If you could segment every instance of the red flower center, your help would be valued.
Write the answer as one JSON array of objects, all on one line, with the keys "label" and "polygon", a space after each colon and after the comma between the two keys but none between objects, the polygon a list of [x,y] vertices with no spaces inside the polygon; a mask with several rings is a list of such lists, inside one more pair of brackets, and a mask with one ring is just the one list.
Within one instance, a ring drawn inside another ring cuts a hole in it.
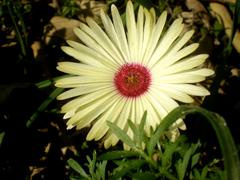
[{"label": "red flower center", "polygon": [[115,75],[114,79],[114,83],[117,89],[121,95],[128,97],[133,97],[131,98],[137,97],[141,95],[147,91],[150,85],[151,81],[151,75],[148,69],[145,67],[139,64],[135,63],[130,63],[132,64],[126,64],[121,67]]}]

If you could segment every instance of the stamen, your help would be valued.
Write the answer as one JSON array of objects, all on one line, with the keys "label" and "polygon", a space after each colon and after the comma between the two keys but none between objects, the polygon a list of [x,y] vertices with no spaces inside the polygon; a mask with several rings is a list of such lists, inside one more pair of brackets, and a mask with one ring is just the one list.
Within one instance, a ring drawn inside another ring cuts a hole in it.
[{"label": "stamen", "polygon": [[135,63],[132,63],[128,64],[124,64],[118,71],[115,75],[114,79],[114,83],[116,88],[120,94],[126,97],[133,97],[131,98],[137,97],[145,93],[149,88],[151,81],[151,75],[148,69],[145,67],[139,64]]}]

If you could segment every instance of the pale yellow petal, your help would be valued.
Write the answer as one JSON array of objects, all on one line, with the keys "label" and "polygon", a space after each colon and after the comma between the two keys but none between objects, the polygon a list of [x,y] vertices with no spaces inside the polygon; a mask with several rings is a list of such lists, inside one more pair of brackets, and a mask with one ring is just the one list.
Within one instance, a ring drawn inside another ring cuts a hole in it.
[{"label": "pale yellow petal", "polygon": [[116,34],[117,32],[118,37],[120,40],[121,46],[124,52],[126,52],[126,56],[128,57],[127,61],[130,61],[130,54],[128,45],[126,35],[123,24],[121,18],[121,17],[116,7],[117,6],[112,5],[111,8],[113,23],[115,28]]},{"label": "pale yellow petal", "polygon": [[173,64],[178,61],[187,56],[196,50],[199,46],[199,44],[197,43],[195,43],[185,47],[176,53],[172,54],[166,54],[166,56],[165,56],[153,67],[152,71],[156,72],[166,68],[167,67]]},{"label": "pale yellow petal", "polygon": [[153,54],[161,35],[167,18],[167,13],[165,10],[158,19],[157,23],[154,26],[152,30],[152,32],[145,51],[145,49],[142,49],[143,52],[144,50],[145,55],[144,53],[143,62],[146,63],[147,63],[152,55]]},{"label": "pale yellow petal", "polygon": [[104,26],[104,28],[110,38],[121,53],[121,56],[124,58],[122,59],[125,63],[127,59],[130,59],[129,55],[128,57],[128,52],[127,52],[125,47],[123,45],[121,41],[122,41],[119,37],[111,20],[109,17],[109,15],[108,17],[102,9],[101,12],[101,16],[102,22]]},{"label": "pale yellow petal", "polygon": [[121,112],[124,105],[125,104],[122,98],[120,97],[118,97],[115,101],[113,105],[101,116],[93,126],[89,132],[87,136],[87,140],[93,140],[91,139],[99,140],[106,134],[109,129],[109,127],[106,122],[108,121],[116,123],[118,117]]},{"label": "pale yellow petal", "polygon": [[75,27],[74,32],[81,41],[89,47],[98,53],[106,57],[110,62],[116,64],[114,65],[119,65],[116,61],[111,55],[108,51],[99,44],[98,43],[94,38],[95,37],[92,37],[88,34],[82,30],[83,29],[85,29],[85,31],[89,30],[90,32],[92,31],[88,29],[90,28],[89,27],[83,24],[82,24],[82,29],[78,29],[80,28],[76,28]]},{"label": "pale yellow petal", "polygon": [[172,87],[171,84],[166,84],[160,83],[162,84],[156,85],[154,87],[156,90],[161,92],[178,101],[186,103],[191,103],[195,100],[187,94],[188,93],[183,92],[180,90],[176,88],[170,88]]},{"label": "pale yellow petal", "polygon": [[63,113],[65,113],[69,111],[71,111],[92,102],[102,98],[106,96],[110,93],[114,91],[113,87],[108,88],[102,89],[101,90],[85,95],[78,98],[76,98],[74,99],[62,106],[62,109],[61,109]]},{"label": "pale yellow petal", "polygon": [[84,63],[87,64],[98,67],[101,67],[102,65],[98,60],[97,62],[97,58],[96,60],[92,55],[88,54],[86,53],[88,52],[80,52],[73,48],[65,46],[64,45],[61,49],[67,54]]},{"label": "pale yellow petal", "polygon": [[130,1],[128,1],[126,9],[126,20],[127,34],[128,42],[130,53],[131,60],[134,61],[137,59],[138,55],[137,56],[138,48],[138,43],[137,30],[135,16],[132,2]]},{"label": "pale yellow petal", "polygon": [[171,83],[175,84],[180,83],[193,83],[200,82],[206,79],[205,78],[205,77],[201,75],[190,74],[189,72],[187,73],[182,73],[170,75],[159,77],[156,81],[159,83]]},{"label": "pale yellow petal", "polygon": [[73,116],[67,123],[67,125],[71,124],[69,125],[77,126],[77,129],[81,129],[87,126],[99,116],[106,111],[115,103],[116,97],[113,97],[117,95],[113,93],[110,94],[107,95],[109,96],[104,97],[93,103],[87,105]]},{"label": "pale yellow petal", "polygon": [[152,17],[151,16],[151,15],[148,10],[144,8],[145,21],[144,25],[143,36],[142,48],[141,55],[140,54],[142,61],[143,64],[147,63],[145,61],[144,63],[143,57],[149,44],[150,39],[152,32],[153,27],[155,22],[154,22]]},{"label": "pale yellow petal", "polygon": [[148,61],[147,63],[148,67],[151,67],[157,63],[161,58],[169,49],[169,48],[177,37],[179,36],[183,29],[184,25],[182,23],[182,19],[180,18],[178,19],[176,19],[164,35],[162,39],[160,41],[155,51],[152,56]]},{"label": "pale yellow petal", "polygon": [[90,93],[98,91],[102,89],[109,88],[113,85],[107,84],[99,86],[99,84],[88,84],[86,85],[85,85],[81,87],[77,87],[64,92],[57,97],[58,100],[63,100],[74,97]]},{"label": "pale yellow petal", "polygon": [[137,24],[137,30],[138,42],[138,46],[137,51],[138,49],[137,56],[137,57],[135,61],[139,63],[141,63],[142,59],[141,52],[143,51],[142,47],[143,45],[143,36],[144,20],[144,15],[143,8],[144,7],[140,6],[138,11]]},{"label": "pale yellow petal", "polygon": [[100,69],[93,66],[88,65],[79,63],[71,62],[58,62],[57,70],[58,68],[58,70],[69,74],[78,75],[95,76],[99,76],[100,74],[104,74],[108,73],[112,74],[114,72],[107,69],[101,68],[101,71]]},{"label": "pale yellow petal", "polygon": [[61,79],[57,80],[55,86],[60,87],[66,88],[71,87],[76,87],[78,85],[90,83],[112,83],[112,77],[107,74],[98,74],[98,76],[78,76],[68,77]]},{"label": "pale yellow petal", "polygon": [[163,70],[162,70],[161,74],[167,75],[170,74],[178,73],[183,71],[190,70],[204,63],[205,61],[208,57],[208,55],[206,54],[202,54],[195,56],[184,59],[181,61],[172,65],[167,68],[166,68]]},{"label": "pale yellow petal", "polygon": [[104,48],[109,54],[116,62],[116,63],[120,64],[124,62],[124,57],[122,56],[121,55],[119,51],[106,34],[95,21],[90,18],[87,18],[86,20],[89,26],[89,28],[86,27],[88,26],[80,26],[86,33],[90,33],[88,34],[97,41],[102,48]]},{"label": "pale yellow petal", "polygon": [[[97,67],[105,68],[103,69],[108,68],[108,70],[112,70],[113,71],[117,69],[118,67],[115,62],[111,59],[111,57],[106,54],[102,53],[100,49],[102,48],[99,48],[99,50],[89,48],[89,47],[74,41],[68,40],[67,42],[71,47],[75,48],[78,52],[82,54],[86,54],[91,57],[100,63],[101,63],[101,65]],[[82,62],[89,64],[88,60],[85,60],[85,58]],[[94,47],[97,48],[98,46],[98,45]],[[105,56],[106,55],[108,56]]]}]

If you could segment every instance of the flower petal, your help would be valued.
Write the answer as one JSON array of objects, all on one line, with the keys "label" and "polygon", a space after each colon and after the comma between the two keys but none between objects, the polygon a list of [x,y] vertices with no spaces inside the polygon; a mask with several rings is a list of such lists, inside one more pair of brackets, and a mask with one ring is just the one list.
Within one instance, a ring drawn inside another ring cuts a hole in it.
[{"label": "flower petal", "polygon": [[156,71],[162,70],[178,61],[187,56],[196,50],[199,46],[199,44],[197,43],[195,43],[185,47],[176,53],[172,54],[171,53],[169,54],[165,54],[167,55],[161,58],[163,59],[159,59],[161,60],[151,69],[155,72]]},{"label": "flower petal", "polygon": [[138,50],[138,43],[137,30],[135,16],[134,12],[133,5],[129,0],[126,7],[126,20],[127,34],[128,42],[130,53],[131,60],[133,61],[137,60],[138,56],[137,54]]},{"label": "flower petal", "polygon": [[80,25],[81,29],[85,31],[89,35],[96,40],[99,44],[100,45],[104,48],[115,61],[119,64],[124,63],[124,57],[122,57],[119,51],[106,34],[99,26],[95,21],[90,18],[86,18],[87,24],[88,22],[89,27],[83,24]]},{"label": "flower petal", "polygon": [[[110,70],[115,70],[117,69],[116,64],[111,58],[111,57],[107,55],[108,56],[103,55],[102,53],[97,51],[77,42],[76,42],[69,40],[66,42],[72,47],[78,51],[80,54],[81,52],[81,56],[83,56],[83,54],[87,54],[85,55],[92,57],[93,60],[94,58],[96,62],[96,59],[100,64],[101,65],[97,64],[98,67],[101,67],[106,68],[106,67]],[[82,63],[83,62],[87,64],[89,64],[89,60],[88,59],[84,59],[84,57],[82,57]]]},{"label": "flower petal", "polygon": [[116,97],[114,104],[98,119],[89,132],[87,136],[87,140],[93,140],[91,139],[99,140],[106,134],[109,129],[109,127],[106,122],[108,121],[113,122],[117,122],[117,119],[119,115],[122,111],[123,107],[125,104],[123,100],[123,99],[118,97],[117,99]]},{"label": "flower petal", "polygon": [[190,84],[162,84],[163,89],[164,88],[173,89],[176,91],[181,91],[190,95],[199,96],[206,96],[210,94],[208,90],[205,88],[201,86],[198,86]]},{"label": "flower petal", "polygon": [[85,52],[80,52],[73,48],[65,46],[61,47],[61,49],[67,54],[84,63],[87,64],[94,66],[100,67],[103,65],[100,62],[95,59],[92,55],[88,54]]},{"label": "flower petal", "polygon": [[[126,99],[125,98],[125,103],[123,104],[125,104],[122,109],[122,112],[121,112],[117,121],[116,124],[119,128],[124,129],[125,125],[126,126],[128,118],[129,118],[129,116],[131,109],[130,110],[131,105],[131,101],[129,101]],[[104,143],[104,147],[107,148],[108,148],[112,145],[113,146],[118,142],[118,138],[116,138],[116,137],[113,133],[109,133],[111,134],[108,134]]]},{"label": "flower petal", "polygon": [[163,75],[178,73],[186,70],[190,70],[204,63],[205,61],[208,57],[208,55],[206,54],[202,54],[195,56],[184,59],[181,61],[172,65],[173,66],[168,66],[170,67],[163,69],[165,70],[162,70],[161,74],[165,74]]},{"label": "flower petal", "polygon": [[125,60],[131,61],[130,60],[130,54],[128,45],[126,35],[123,24],[121,18],[121,17],[117,9],[113,4],[111,7],[111,8],[113,23],[115,28],[116,34],[117,32],[118,37],[120,40],[121,46],[124,52],[126,52],[126,56],[129,58]]},{"label": "flower petal", "polygon": [[162,39],[160,41],[155,51],[152,56],[148,61],[147,63],[148,67],[151,67],[157,63],[161,58],[169,49],[169,48],[172,44],[180,34],[182,32],[184,25],[182,23],[182,19],[180,18],[178,19],[176,19],[164,35]]},{"label": "flower petal", "polygon": [[142,59],[141,52],[143,51],[142,47],[143,45],[143,34],[144,30],[143,32],[144,24],[144,15],[143,8],[144,7],[140,6],[138,11],[137,24],[137,28],[138,42],[138,46],[137,51],[138,49],[137,56],[137,57],[135,61],[139,63],[141,63]]},{"label": "flower petal", "polygon": [[58,87],[67,88],[80,86],[81,84],[96,83],[111,83],[112,81],[112,76],[105,74],[100,74],[99,72],[98,76],[80,76],[67,77],[62,79],[57,80],[55,86]]},{"label": "flower petal", "polygon": [[101,68],[101,70],[98,68],[84,64],[77,63],[73,62],[58,62],[57,70],[58,68],[58,70],[69,74],[78,75],[96,76],[98,76],[102,74],[111,73],[109,74],[113,73],[113,71],[111,72],[108,70],[104,68]]},{"label": "flower petal", "polygon": [[143,49],[144,53],[145,53],[143,58],[143,62],[146,63],[147,63],[152,55],[153,54],[161,35],[167,18],[167,13],[165,10],[158,19],[157,23],[154,26],[152,30],[152,32],[147,45],[146,50]]},{"label": "flower petal", "polygon": [[[117,60],[113,58],[109,52],[103,47],[99,44],[98,43],[95,39],[85,32],[86,31],[90,31],[91,35],[93,35],[92,31],[88,29],[90,28],[88,27],[87,26],[82,24],[81,28],[83,29],[76,28],[75,27],[74,32],[81,41],[89,47],[98,53],[106,57],[110,62],[115,64],[116,65],[120,65],[117,62]],[[85,31],[81,30],[84,29],[85,29]]]},{"label": "flower petal", "polygon": [[113,93],[111,93],[106,96],[92,103],[88,104],[82,109],[73,116],[67,123],[67,125],[70,125],[77,126],[77,129],[81,129],[85,127],[91,123],[93,121],[100,115],[110,108],[114,103],[115,98],[116,100],[116,95]]},{"label": "flower petal", "polygon": [[102,98],[108,94],[114,91],[112,87],[108,88],[105,88],[95,92],[82,96],[73,100],[72,100],[61,107],[63,108],[60,110],[64,113],[77,109],[80,107],[92,102],[94,102],[101,98]]},{"label": "flower petal", "polygon": [[102,84],[100,87],[99,84],[86,84],[86,85],[79,87],[74,88],[64,92],[57,97],[58,100],[63,100],[74,97],[90,93],[98,91],[102,89],[104,89],[112,86],[108,84]]},{"label": "flower petal", "polygon": [[121,41],[122,41],[119,37],[111,20],[109,17],[109,15],[108,17],[102,9],[101,11],[101,16],[102,22],[104,26],[104,28],[106,31],[108,35],[114,43],[117,48],[118,48],[121,53],[121,57],[122,56],[124,61],[126,62],[127,59],[131,59],[130,58],[128,55],[128,53],[126,49],[123,45]]},{"label": "flower petal", "polygon": [[200,82],[206,79],[205,78],[205,77],[201,75],[196,74],[196,75],[193,73],[187,72],[189,73],[181,73],[170,75],[160,77],[157,79],[155,80],[159,83],[171,83],[175,84],[182,83],[193,83]]},{"label": "flower petal", "polygon": [[[195,100],[194,99],[190,97],[187,93],[183,92],[180,90],[176,88],[171,88],[172,86],[171,86],[172,84],[164,84],[162,83],[157,86],[153,86],[158,90],[156,91],[159,91],[167,95],[172,98],[181,102],[187,103],[191,103]],[[173,84],[173,86],[174,87],[175,84]]]}]

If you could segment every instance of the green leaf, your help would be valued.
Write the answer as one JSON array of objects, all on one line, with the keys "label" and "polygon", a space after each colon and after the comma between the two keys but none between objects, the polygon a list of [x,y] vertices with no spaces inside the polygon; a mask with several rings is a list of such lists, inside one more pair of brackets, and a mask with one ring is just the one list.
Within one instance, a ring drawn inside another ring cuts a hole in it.
[{"label": "green leaf", "polygon": [[79,162],[77,162],[71,158],[67,161],[67,162],[71,168],[75,170],[77,172],[82,176],[88,179],[89,179],[89,177],[84,170],[78,163]]},{"label": "green leaf", "polygon": [[5,134],[5,132],[1,132],[0,135],[0,148],[1,146],[1,145],[3,141]]},{"label": "green leaf", "polygon": [[196,153],[198,154],[194,154],[192,157],[191,168],[193,168],[198,162],[200,157],[200,153]]},{"label": "green leaf", "polygon": [[147,141],[147,137],[145,133],[144,127],[146,122],[147,115],[147,111],[145,111],[142,117],[139,127],[139,133],[140,131],[139,137],[140,141],[145,143],[146,145]]},{"label": "green leaf", "polygon": [[63,76],[54,77],[56,78],[49,79],[36,83],[35,86],[40,89],[45,88],[51,86],[55,82],[60,79],[67,78],[65,77],[70,77],[73,75],[61,75]]},{"label": "green leaf", "polygon": [[128,145],[132,148],[136,148],[136,145],[134,141],[132,140],[131,139],[126,133],[125,131],[124,131],[116,125],[113,123],[108,121],[107,123],[110,128],[110,129],[120,140]]},{"label": "green leaf", "polygon": [[159,139],[163,134],[177,119],[182,118],[187,114],[198,113],[205,117],[212,126],[215,132],[218,139],[223,156],[224,160],[224,166],[226,170],[226,179],[236,180],[240,180],[240,165],[237,148],[236,147],[230,132],[224,119],[216,113],[210,112],[200,107],[194,106],[183,105],[178,107],[171,112],[164,118],[162,122],[156,130],[153,136],[151,137],[149,142],[147,146],[147,149],[150,156],[153,154],[153,151]]},{"label": "green leaf", "polygon": [[205,166],[202,171],[201,174],[201,180],[205,180],[207,175],[208,169],[208,168],[209,167]]},{"label": "green leaf", "polygon": [[134,138],[135,143],[136,141],[136,145],[139,149],[144,150],[144,144],[146,144],[147,138],[147,136],[145,134],[144,127],[146,122],[147,112],[148,111],[145,111],[141,119],[141,121],[139,125],[137,124],[135,124],[130,120],[129,119],[128,123],[133,132],[134,136],[133,136]]},{"label": "green leaf", "polygon": [[186,137],[182,135],[173,143],[172,142],[166,143],[164,145],[164,151],[162,155],[161,156],[161,166],[166,170],[171,166],[173,155],[176,151],[177,152],[179,147],[181,147],[183,146],[179,143],[184,143],[186,139]]},{"label": "green leaf", "polygon": [[155,180],[156,178],[155,174],[151,172],[137,172],[139,173],[135,173],[131,175],[131,177],[137,180]]},{"label": "green leaf", "polygon": [[59,88],[55,88],[57,89],[54,89],[47,99],[43,102],[29,119],[26,124],[26,127],[28,127],[28,129],[39,115],[40,113],[44,111],[53,100],[65,89]]},{"label": "green leaf", "polygon": [[131,129],[133,133],[133,140],[136,144],[137,148],[138,147],[141,145],[140,134],[139,130],[138,129],[136,124],[135,124],[130,120],[128,120],[128,124]]},{"label": "green leaf", "polygon": [[120,159],[128,157],[137,157],[140,155],[136,152],[130,151],[126,151],[121,150],[117,151],[113,151],[109,152],[103,154],[98,157],[99,160],[109,160]]},{"label": "green leaf", "polygon": [[179,180],[183,180],[185,176],[186,171],[191,157],[194,153],[199,145],[199,143],[195,144],[192,144],[190,148],[188,149],[184,155],[182,162],[180,159],[176,165],[178,175],[179,179]]},{"label": "green leaf", "polygon": [[138,169],[146,163],[146,161],[144,160],[127,160],[129,161],[125,161],[121,162],[121,163],[117,169],[117,171],[110,177],[109,178],[110,180],[114,180],[122,177],[128,173],[132,170]]},{"label": "green leaf", "polygon": [[96,174],[99,180],[100,179],[105,180],[106,179],[105,175],[106,169],[107,161],[102,161],[104,162],[97,163],[96,166]]},{"label": "green leaf", "polygon": [[153,152],[155,147],[159,141],[160,138],[171,125],[178,119],[182,117],[188,113],[190,112],[194,112],[194,109],[184,110],[187,109],[182,106],[176,108],[167,115],[162,121],[155,131],[153,135],[148,143],[147,148],[149,155],[152,156]]},{"label": "green leaf", "polygon": [[90,173],[93,178],[95,177],[95,172],[94,174],[96,163],[96,151],[94,151],[93,153],[93,157],[92,161],[88,155],[87,158],[89,165],[88,163],[89,171]]}]

